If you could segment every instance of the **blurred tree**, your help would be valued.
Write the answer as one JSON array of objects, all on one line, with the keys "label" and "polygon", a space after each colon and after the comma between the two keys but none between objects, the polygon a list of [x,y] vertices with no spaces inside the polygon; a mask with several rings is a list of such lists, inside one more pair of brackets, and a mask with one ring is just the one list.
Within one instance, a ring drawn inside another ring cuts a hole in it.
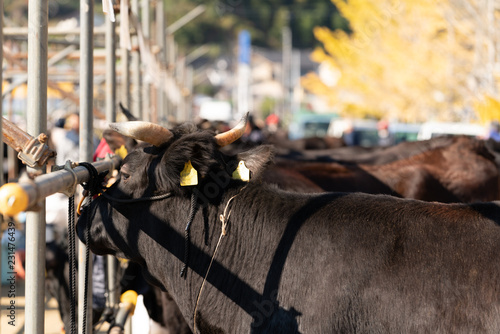
[{"label": "blurred tree", "polygon": [[210,0],[206,1],[194,0],[182,1],[166,0],[166,6],[167,24],[171,24],[199,4],[207,5],[207,11],[191,23],[185,26],[174,35],[181,48],[187,48],[197,45],[211,43],[222,45],[222,49],[232,47],[238,32],[242,29],[247,29],[251,32],[253,45],[281,49],[281,37],[283,25],[290,23],[293,39],[293,48],[312,48],[318,44],[313,34],[313,28],[319,25],[328,27],[332,29],[347,29],[347,21],[341,17],[338,11],[332,2],[328,0],[276,0],[264,1],[252,0],[248,1],[238,0]]},{"label": "blurred tree", "polygon": [[309,91],[326,97],[333,108],[350,115],[383,117],[405,121],[446,120],[460,120],[471,115],[466,113],[472,106],[477,95],[471,89],[470,82],[474,59],[474,34],[475,26],[469,17],[457,14],[457,10],[447,1],[436,2],[431,0],[382,0],[377,2],[365,0],[331,0],[349,22],[351,33],[319,26],[314,29],[315,37],[323,44],[312,53],[312,59],[321,64],[319,74],[310,73],[303,78],[303,84]]}]

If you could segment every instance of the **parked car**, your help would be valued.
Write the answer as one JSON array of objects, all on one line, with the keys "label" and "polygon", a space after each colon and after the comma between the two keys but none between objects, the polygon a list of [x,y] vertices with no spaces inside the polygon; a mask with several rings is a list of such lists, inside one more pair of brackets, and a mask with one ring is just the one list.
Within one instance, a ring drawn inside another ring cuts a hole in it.
[{"label": "parked car", "polygon": [[288,128],[288,136],[290,140],[294,140],[304,138],[319,137],[323,137],[327,135],[331,120],[338,117],[338,115],[328,113],[324,114],[306,113],[298,113],[294,115],[292,120]]},{"label": "parked car", "polygon": [[330,124],[328,130],[328,135],[339,138],[343,138],[347,145],[351,145],[369,147],[378,145],[379,141],[377,124],[379,123],[375,120],[363,119],[333,119]]},{"label": "parked car", "polygon": [[418,140],[424,140],[439,136],[448,135],[464,135],[476,137],[484,137],[487,133],[486,128],[478,124],[462,123],[429,122],[422,124],[421,128],[418,134]]},{"label": "parked car", "polygon": [[418,140],[418,135],[421,129],[422,124],[410,123],[397,123],[393,122],[389,123],[388,130],[394,144],[398,144],[402,142],[410,141],[414,141]]}]

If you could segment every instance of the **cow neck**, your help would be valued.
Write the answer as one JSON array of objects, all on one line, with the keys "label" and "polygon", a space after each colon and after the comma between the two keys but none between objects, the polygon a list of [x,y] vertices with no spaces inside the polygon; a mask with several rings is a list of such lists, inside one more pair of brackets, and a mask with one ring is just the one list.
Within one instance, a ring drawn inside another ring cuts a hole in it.
[{"label": "cow neck", "polygon": [[184,261],[183,266],[180,273],[181,277],[186,278],[186,273],[189,262],[189,257],[190,235],[190,228],[193,220],[199,207],[197,191],[193,191],[191,197],[190,211],[185,229],[185,242]]},{"label": "cow neck", "polygon": [[194,310],[193,319],[193,332],[196,333],[196,320],[197,310],[203,289],[205,285],[207,278],[211,268],[220,245],[223,237],[227,235],[227,226],[232,210],[230,206],[232,202],[247,186],[246,185],[240,188],[236,194],[229,198],[224,208],[223,213],[218,217],[221,222],[221,233],[215,248],[208,267],[198,293]]}]

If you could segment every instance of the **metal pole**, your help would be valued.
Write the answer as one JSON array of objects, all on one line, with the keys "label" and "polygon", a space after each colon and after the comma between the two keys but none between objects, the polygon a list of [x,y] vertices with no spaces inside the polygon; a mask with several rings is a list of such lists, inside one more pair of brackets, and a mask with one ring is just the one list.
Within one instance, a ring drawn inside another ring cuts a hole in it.
[{"label": "metal pole", "polygon": [[[4,184],[5,180],[4,175],[5,171],[3,167],[4,165],[4,145],[0,143],[0,186]],[[3,45],[3,19],[4,13],[3,0],[0,0],[0,45]],[[3,48],[0,48],[0,64],[3,64]],[[2,135],[3,128],[2,119],[0,116],[0,135],[4,136]],[[0,101],[0,115],[3,115],[3,101]],[[3,70],[0,70],[0,82],[3,83]],[[0,268],[2,268],[2,264],[1,257],[2,259],[1,247],[0,248]],[[3,88],[0,86],[0,94]],[[0,292],[1,290],[1,284],[0,286]]]},{"label": "metal pole", "polygon": [[[174,79],[176,78],[176,73],[177,69],[176,67],[176,63],[178,59],[177,52],[178,52],[176,43],[175,42],[174,34],[166,35],[165,49],[165,57],[166,71],[167,75]],[[169,99],[165,99],[166,109],[165,114],[168,120],[176,117],[175,110],[180,107],[182,97],[179,95],[179,102],[175,103]],[[176,85],[180,88],[179,84]]]},{"label": "metal pole", "polygon": [[284,120],[288,118],[289,114],[290,100],[290,70],[292,54],[292,39],[291,30],[289,26],[289,12],[287,14],[286,24],[282,28],[282,79],[283,93],[282,108],[281,112],[280,119]]},{"label": "metal pole", "polygon": [[[30,0],[28,6],[28,73],[27,118],[27,132],[37,134],[47,131],[47,57],[48,37],[48,0]],[[25,333],[43,333],[44,329],[45,283],[45,200],[41,200],[39,205],[41,210],[37,212],[28,212],[26,219],[26,286]],[[44,170],[27,168],[29,172],[39,172]]]},{"label": "metal pole", "polygon": [[[105,42],[106,46],[106,120],[109,122],[116,122],[116,43],[116,33],[115,28],[116,24],[108,18],[106,21],[106,38]],[[107,255],[107,273],[108,289],[109,293],[108,297],[109,305],[112,309],[118,301],[118,296],[116,292],[115,279],[116,272],[115,259],[112,255]]]},{"label": "metal pole", "polygon": [[[63,50],[52,56],[48,61],[48,67],[50,67],[54,65],[58,62],[64,59],[73,52],[76,48],[74,45],[70,45]],[[24,75],[22,75],[16,76],[16,80],[11,83],[2,93],[2,95],[4,98],[9,94],[17,87],[27,82],[28,76],[28,74]],[[1,51],[2,53],[3,51],[3,47]]]},{"label": "metal pole", "polygon": [[184,95],[185,87],[185,68],[186,70],[185,61],[185,56],[177,60],[175,72],[177,80],[180,86],[182,97],[181,95],[179,106],[178,104],[177,111],[171,116],[175,116],[176,123],[185,122],[186,120],[185,116],[186,112],[186,96]]},{"label": "metal pole", "polygon": [[[70,170],[66,169],[56,171],[38,176],[33,180],[25,180],[21,178],[18,183],[8,183],[0,188],[0,213],[11,216],[13,216],[23,211],[31,211],[36,209],[36,204],[45,198],[57,192],[61,192],[70,194],[74,193],[74,187],[78,184],[89,181],[90,177],[87,169],[81,166],[78,166]],[[102,160],[92,163],[99,173],[115,169],[120,165],[121,158],[116,155],[109,159]]]},{"label": "metal pole", "polygon": [[[141,68],[139,51],[138,46],[138,39],[137,34],[132,37],[132,42],[133,50],[131,53],[132,82],[132,91],[131,102],[130,110],[133,115],[140,118],[141,114],[141,106],[142,102],[141,97]],[[131,11],[137,18],[139,14],[139,5],[138,0],[132,0],[131,7]]]},{"label": "metal pole", "polygon": [[186,82],[185,86],[188,92],[188,94],[186,97],[186,110],[185,119],[188,120],[193,120],[194,118],[192,107],[193,103],[193,90],[194,86],[193,82],[194,74],[194,70],[192,66],[187,66],[186,71]]},{"label": "metal pole", "polygon": [[197,7],[192,10],[175,22],[166,28],[166,32],[168,36],[174,33],[183,26],[207,10],[205,5],[198,5]]},{"label": "metal pole", "polygon": [[[80,115],[79,156],[81,161],[92,161],[93,152],[94,152],[93,137],[93,32],[94,4],[94,0],[80,0],[80,20],[81,24],[80,43]],[[84,326],[89,334],[92,332],[92,288],[92,256],[87,263],[85,254],[87,250],[85,244],[79,240],[78,282],[79,282],[78,304],[79,308],[78,316],[79,328],[83,331]],[[88,294],[85,296],[84,288],[86,267],[88,267]],[[86,312],[86,322],[84,323],[83,319],[85,305],[84,301],[86,297],[88,301]]]},{"label": "metal pole", "polygon": [[130,88],[129,90],[130,85],[129,64],[130,64],[129,59],[129,51],[125,48],[121,48],[121,73],[122,80],[121,85],[121,99],[122,103],[126,108],[130,109]]},{"label": "metal pole", "polygon": [[113,22],[108,18],[106,18],[106,33],[105,37],[106,59],[106,110],[105,112],[107,122],[115,122],[116,120],[116,49],[116,39],[115,22]]},{"label": "metal pole", "polygon": [[[165,40],[165,18],[163,1],[157,1],[156,6],[156,42],[158,47],[160,51],[158,54],[158,61],[161,68],[165,63],[166,59]],[[157,113],[158,121],[161,123],[165,121],[166,114],[165,101],[165,94],[162,89],[165,79],[162,74],[158,74],[161,75],[160,81],[161,83],[157,88]]]},{"label": "metal pole", "polygon": [[[151,102],[150,93],[151,86],[147,77],[144,74],[142,77],[142,87],[143,91],[142,96],[142,110],[139,116],[141,120],[147,121],[151,121],[151,116],[149,113],[151,106],[150,107]],[[151,33],[150,28],[150,5],[149,0],[142,0],[142,13],[141,11],[142,19],[142,26],[144,38],[149,41]]]},{"label": "metal pole", "polygon": [[128,109],[130,109],[130,88],[129,65],[129,50],[131,49],[129,17],[129,4],[128,0],[126,1],[120,1],[120,42],[121,64],[121,94],[120,99],[122,104]]},{"label": "metal pole", "polygon": [[[79,28],[75,28],[67,29],[69,28],[52,27],[48,27],[48,35],[79,35],[80,33]],[[25,27],[4,27],[3,35],[7,37],[14,36],[26,36],[29,32],[29,28]],[[104,27],[96,27],[93,34],[105,34],[105,30]]]},{"label": "metal pole", "polygon": [[[4,145],[0,145],[0,185],[3,185],[5,181],[4,174],[5,172],[3,167],[4,165]],[[3,0],[0,0],[0,45],[3,45],[3,12],[4,14]],[[3,48],[0,48],[0,64],[4,63],[3,62]],[[0,115],[3,115],[3,103],[0,103]],[[3,71],[0,70],[0,82],[3,82]],[[3,131],[2,119],[0,119],[0,132]],[[0,86],[0,91],[3,95],[2,88]],[[4,136],[1,132],[0,135]],[[1,261],[0,263],[0,269],[1,267]],[[0,258],[1,260],[1,255]]]},{"label": "metal pole", "polygon": [[[106,18],[106,33],[105,37],[106,53],[106,113],[106,120],[109,122],[116,122],[116,39],[116,33],[115,28],[116,24],[108,18]],[[108,298],[109,306],[113,309],[118,301],[118,295],[116,289],[117,288],[115,283],[116,269],[115,257],[111,255],[107,255],[107,270]]]},{"label": "metal pole", "polygon": [[299,112],[301,104],[300,98],[301,94],[300,72],[301,64],[301,55],[300,50],[292,50],[291,69],[291,91],[292,89],[291,95],[290,110],[292,115]]}]

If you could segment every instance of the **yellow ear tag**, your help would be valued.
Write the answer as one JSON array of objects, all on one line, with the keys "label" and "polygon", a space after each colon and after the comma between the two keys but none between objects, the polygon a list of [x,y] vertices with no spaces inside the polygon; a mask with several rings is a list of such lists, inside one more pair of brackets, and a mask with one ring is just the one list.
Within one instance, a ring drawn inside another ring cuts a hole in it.
[{"label": "yellow ear tag", "polygon": [[198,183],[198,176],[197,172],[193,167],[190,160],[185,165],[183,170],[181,171],[180,176],[180,185],[183,186],[197,185]]},{"label": "yellow ear tag", "polygon": [[116,154],[122,158],[123,159],[125,158],[128,153],[128,152],[124,145],[121,146],[121,147],[115,150],[115,154]]},{"label": "yellow ear tag", "polygon": [[239,162],[238,166],[234,172],[233,171],[232,178],[234,179],[238,179],[247,182],[250,180],[250,171],[246,166],[243,160]]}]

